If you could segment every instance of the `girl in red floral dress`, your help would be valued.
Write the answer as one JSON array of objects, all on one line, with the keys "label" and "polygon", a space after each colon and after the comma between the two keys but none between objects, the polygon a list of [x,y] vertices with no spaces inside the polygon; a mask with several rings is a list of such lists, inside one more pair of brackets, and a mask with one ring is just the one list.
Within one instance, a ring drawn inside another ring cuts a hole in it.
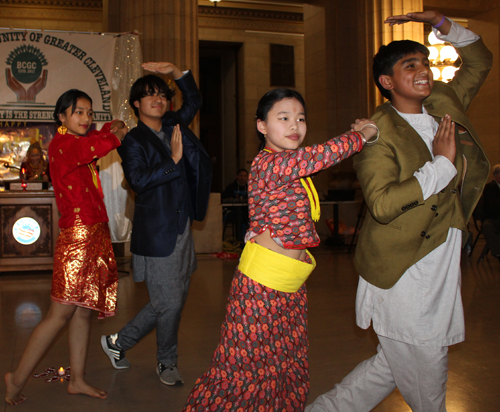
[{"label": "girl in red floral dress", "polygon": [[49,159],[56,203],[60,213],[59,226],[61,230],[55,247],[50,308],[46,316],[33,331],[16,370],[5,375],[7,404],[14,405],[22,403],[26,398],[21,392],[33,370],[64,326],[69,323],[69,341],[71,374],[67,392],[74,394],[83,394],[99,398],[107,398],[106,392],[89,384],[84,378],[92,311],[99,311],[102,316],[112,316],[115,312],[118,277],[116,264],[112,248],[102,190],[96,168],[96,160],[119,146],[128,129],[122,121],[107,123],[100,132],[94,131],[87,133],[92,123],[92,99],[84,92],[73,89],[62,94],[56,103],[54,116],[59,128],[49,147]]},{"label": "girl in red floral dress", "polygon": [[322,144],[299,148],[307,133],[305,102],[298,92],[288,89],[277,89],[269,92],[260,99],[256,115],[257,130],[262,149],[254,160],[250,172],[248,197],[250,226],[246,236],[246,244],[232,283],[219,344],[215,350],[209,370],[198,379],[184,407],[185,412],[218,411],[264,412],[277,411],[303,411],[309,390],[306,279],[315,267],[315,260],[305,248],[317,246],[320,242],[313,221],[319,220],[319,200],[309,175],[331,166],[361,150],[365,142],[373,137],[378,130],[372,121],[363,119],[354,121],[351,131]]}]

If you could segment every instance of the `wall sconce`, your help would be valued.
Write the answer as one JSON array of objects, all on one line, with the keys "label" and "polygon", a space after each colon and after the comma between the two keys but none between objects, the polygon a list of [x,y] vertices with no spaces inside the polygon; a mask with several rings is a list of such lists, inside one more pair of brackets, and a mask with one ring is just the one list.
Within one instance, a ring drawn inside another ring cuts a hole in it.
[{"label": "wall sconce", "polygon": [[440,80],[446,83],[452,80],[456,71],[459,69],[453,65],[459,57],[455,49],[449,45],[445,45],[445,42],[437,38],[432,31],[427,38],[431,46],[427,48],[429,49],[429,58],[431,65],[431,71],[432,71],[434,80]]},{"label": "wall sconce", "polygon": [[214,3],[214,7],[216,7],[218,2],[222,1],[220,0],[209,0]]}]

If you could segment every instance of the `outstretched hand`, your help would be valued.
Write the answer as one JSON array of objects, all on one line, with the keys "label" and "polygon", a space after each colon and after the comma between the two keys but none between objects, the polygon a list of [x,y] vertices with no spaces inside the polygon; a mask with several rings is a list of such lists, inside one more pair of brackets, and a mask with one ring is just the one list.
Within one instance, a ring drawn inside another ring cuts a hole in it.
[{"label": "outstretched hand", "polygon": [[172,74],[175,80],[182,77],[182,73],[174,64],[167,62],[148,62],[141,65],[143,69],[149,71],[162,74]]},{"label": "outstretched hand", "polygon": [[388,24],[391,26],[403,24],[409,22],[417,22],[426,23],[434,26],[439,25],[438,29],[443,35],[447,35],[451,29],[452,23],[448,19],[444,18],[443,14],[437,11],[428,10],[430,11],[418,12],[412,12],[405,15],[399,15],[387,17],[384,23]]},{"label": "outstretched hand", "polygon": [[433,152],[434,156],[442,155],[449,159],[454,164],[456,154],[455,131],[455,123],[451,121],[451,116],[447,114],[442,119],[439,125],[438,130],[434,138],[433,145]]},{"label": "outstretched hand", "polygon": [[356,119],[351,125],[351,131],[360,132],[364,137],[365,143],[370,141],[373,137],[377,135],[378,129],[375,122],[369,119],[363,119]]},{"label": "outstretched hand", "polygon": [[171,138],[171,143],[170,141],[172,156],[172,158],[176,164],[181,160],[183,153],[182,135],[180,129],[180,125],[177,124],[174,128]]},{"label": "outstretched hand", "polygon": [[391,26],[398,24],[403,24],[409,22],[418,22],[427,23],[433,25],[437,25],[441,20],[443,16],[440,12],[434,11],[428,10],[430,11],[418,12],[412,12],[405,15],[399,15],[387,17],[384,23],[388,24]]},{"label": "outstretched hand", "polygon": [[128,131],[128,128],[124,122],[120,120],[114,120],[111,124],[110,131],[115,134],[120,141],[122,141]]}]

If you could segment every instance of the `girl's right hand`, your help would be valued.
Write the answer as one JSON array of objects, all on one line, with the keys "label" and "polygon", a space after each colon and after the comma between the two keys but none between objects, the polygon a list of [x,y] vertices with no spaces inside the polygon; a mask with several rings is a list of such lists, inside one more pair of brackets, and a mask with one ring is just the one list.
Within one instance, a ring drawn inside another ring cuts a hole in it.
[{"label": "girl's right hand", "polygon": [[180,130],[180,125],[176,125],[174,128],[172,135],[170,144],[171,144],[172,159],[173,159],[176,164],[179,162],[182,157],[183,153],[182,134]]}]

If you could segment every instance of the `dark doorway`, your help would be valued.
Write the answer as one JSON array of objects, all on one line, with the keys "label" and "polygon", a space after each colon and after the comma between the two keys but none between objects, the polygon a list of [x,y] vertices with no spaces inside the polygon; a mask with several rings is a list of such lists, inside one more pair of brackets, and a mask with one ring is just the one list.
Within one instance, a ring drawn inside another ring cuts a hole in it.
[{"label": "dark doorway", "polygon": [[222,192],[226,186],[235,179],[236,171],[240,167],[238,127],[238,92],[237,75],[238,71],[237,58],[242,43],[200,41],[199,47],[200,75],[200,88],[203,99],[203,105],[200,111],[200,138],[212,159],[213,175],[211,192]]}]

